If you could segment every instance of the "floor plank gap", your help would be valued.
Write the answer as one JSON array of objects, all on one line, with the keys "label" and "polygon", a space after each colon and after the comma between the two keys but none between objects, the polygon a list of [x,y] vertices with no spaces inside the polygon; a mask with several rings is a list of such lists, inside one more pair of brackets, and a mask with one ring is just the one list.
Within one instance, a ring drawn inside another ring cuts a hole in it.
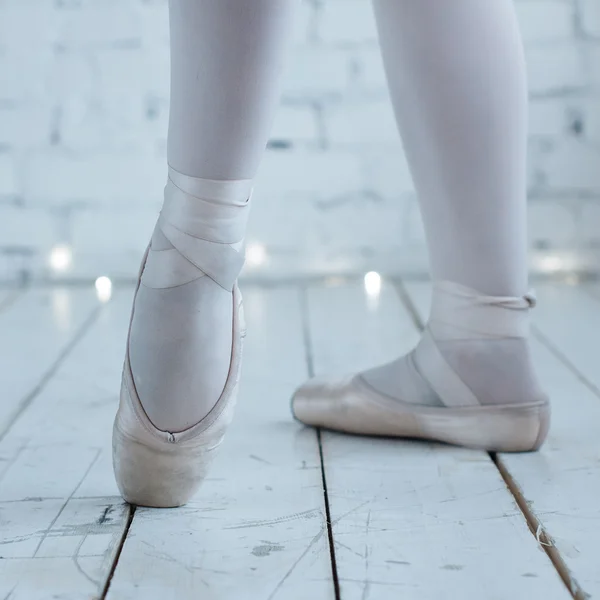
[{"label": "floor plank gap", "polygon": [[333,580],[335,599],[340,600],[340,591],[339,578],[337,570],[337,563],[336,559],[332,520],[329,501],[327,484],[325,471],[325,467],[323,447],[321,435],[321,429],[317,429],[316,432],[318,442],[320,459],[321,461],[321,469],[326,517],[327,528],[330,552],[332,576]]},{"label": "floor plank gap", "polygon": [[0,433],[0,441],[1,443],[12,427],[21,417],[24,414],[55,374],[63,362],[71,353],[76,346],[82,339],[97,319],[105,305],[99,305],[82,324],[69,343],[67,343],[57,358],[31,391],[23,399],[19,404],[12,415],[8,419],[5,428]]},{"label": "floor plank gap", "polygon": [[127,522],[124,528],[122,536],[119,542],[115,557],[108,574],[107,579],[99,600],[106,600],[112,581],[114,575],[126,540],[132,524],[137,506],[132,505],[128,505],[129,512]]},{"label": "floor plank gap", "polygon": [[526,521],[532,534],[545,552],[557,571],[565,585],[575,600],[585,600],[591,597],[580,586],[571,573],[564,560],[556,547],[553,539],[549,533],[544,529],[542,524],[530,507],[522,491],[501,458],[496,453],[490,453],[490,457],[496,466],[506,485],[514,498]]},{"label": "floor plank gap", "polygon": [[[340,600],[340,594],[339,579],[337,571],[334,540],[333,535],[331,514],[328,495],[321,430],[317,428],[316,431],[320,462],[327,530],[330,555],[331,569],[334,589],[335,599]],[[300,292],[300,302],[302,325],[302,330],[305,352],[306,365],[309,377],[313,378],[315,373],[314,369],[313,348],[310,325],[307,288],[303,287]]]}]

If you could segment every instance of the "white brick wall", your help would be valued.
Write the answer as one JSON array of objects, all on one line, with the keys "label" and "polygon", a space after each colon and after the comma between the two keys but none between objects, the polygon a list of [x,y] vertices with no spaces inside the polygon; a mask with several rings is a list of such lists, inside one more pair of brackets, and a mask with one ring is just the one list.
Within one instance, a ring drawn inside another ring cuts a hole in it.
[{"label": "white brick wall", "polygon": [[376,43],[377,36],[372,7],[370,3],[362,0],[325,0],[322,4],[317,30],[319,39],[325,44],[351,46],[359,44],[371,44]]},{"label": "white brick wall", "polygon": [[[132,277],[158,211],[165,173],[166,132],[168,115],[168,35],[167,0],[0,0],[0,281],[26,276],[88,279],[104,273],[117,277]],[[248,241],[267,246],[268,260],[263,267],[247,273],[274,277],[368,269],[421,271],[427,266],[423,235],[416,199],[389,103],[372,10],[369,0],[305,0],[293,33],[294,46],[271,141],[257,183]],[[600,245],[600,0],[515,0],[526,46],[531,91],[529,183],[531,200],[530,223],[531,244],[534,252],[575,253],[582,268],[594,268]],[[56,275],[47,267],[51,247],[63,243],[72,247],[73,261],[69,271]]]},{"label": "white brick wall", "polygon": [[521,27],[521,31],[525,45],[534,44],[551,43],[556,41],[573,39],[573,20],[575,12],[573,2],[566,0],[523,0],[515,3]]},{"label": "white brick wall", "polygon": [[587,36],[598,38],[600,39],[600,4],[595,0],[577,0],[579,10],[580,20],[579,19],[580,32]]}]

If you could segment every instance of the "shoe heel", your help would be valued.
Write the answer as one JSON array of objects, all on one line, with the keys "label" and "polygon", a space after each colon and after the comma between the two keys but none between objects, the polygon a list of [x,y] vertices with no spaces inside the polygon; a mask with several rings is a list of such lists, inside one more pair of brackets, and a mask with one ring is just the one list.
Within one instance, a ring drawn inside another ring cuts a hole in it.
[{"label": "shoe heel", "polygon": [[525,405],[490,406],[468,409],[454,410],[424,417],[423,421],[426,437],[461,446],[497,452],[526,452],[538,450],[545,440],[548,433],[550,422],[550,406],[548,402]]},{"label": "shoe heel", "polygon": [[[546,439],[550,425],[550,406],[549,402],[538,404],[509,407],[498,409],[498,413],[492,417],[492,421],[488,427],[490,439],[496,438],[495,447],[489,448],[501,452],[529,452],[538,450]],[[490,433],[496,422],[496,436]]]},{"label": "shoe heel", "polygon": [[539,408],[537,416],[538,420],[538,434],[531,448],[532,451],[536,451],[542,446],[546,439],[549,432],[551,420],[551,414],[550,403],[548,402]]}]

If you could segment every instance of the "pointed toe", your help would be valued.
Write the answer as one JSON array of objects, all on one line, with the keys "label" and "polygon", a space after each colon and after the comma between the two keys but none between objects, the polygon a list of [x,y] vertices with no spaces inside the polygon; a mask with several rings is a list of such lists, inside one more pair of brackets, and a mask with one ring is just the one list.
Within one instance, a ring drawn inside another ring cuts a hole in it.
[{"label": "pointed toe", "polygon": [[334,427],[337,421],[337,414],[344,403],[344,395],[348,387],[350,380],[330,380],[322,378],[316,378],[308,381],[297,389],[292,397],[291,405],[292,413],[295,419],[309,426]]},{"label": "pointed toe", "polygon": [[351,375],[342,378],[334,379],[318,378],[310,380],[298,388],[292,398],[292,414],[299,421],[307,425],[314,426],[351,433],[370,435],[390,435],[390,428],[386,423],[386,411],[390,410],[385,399],[381,401],[373,396],[357,375]]},{"label": "pointed toe", "polygon": [[178,435],[142,427],[137,415],[132,412],[131,404],[123,404],[115,420],[113,431],[113,464],[116,482],[124,500],[133,505],[160,508],[171,508],[186,504],[198,490],[205,478],[232,416],[234,403],[230,402],[210,426],[195,436],[177,437]]}]

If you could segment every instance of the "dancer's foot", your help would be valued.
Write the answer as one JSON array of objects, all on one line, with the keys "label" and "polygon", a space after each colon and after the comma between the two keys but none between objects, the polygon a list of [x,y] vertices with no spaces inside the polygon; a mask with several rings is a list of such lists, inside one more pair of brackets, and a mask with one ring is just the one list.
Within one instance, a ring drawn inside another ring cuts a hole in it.
[{"label": "dancer's foot", "polygon": [[521,298],[484,296],[471,289],[449,282],[438,282],[434,287],[431,315],[420,342],[412,352],[389,364],[336,381],[319,379],[307,382],[296,391],[292,401],[294,417],[306,424],[359,434],[419,438],[496,451],[527,451],[539,448],[546,436],[549,424],[549,401],[539,385],[532,366],[528,341],[528,311],[535,303],[531,295]]},{"label": "dancer's foot", "polygon": [[[230,422],[237,393],[244,329],[241,297],[236,281],[243,262],[241,247],[249,207],[247,182],[214,182],[189,178],[172,171],[165,192],[165,202],[142,266],[134,303],[124,369],[120,405],[113,432],[113,455],[116,478],[123,497],[133,504],[163,507],[183,504],[190,498],[206,475],[207,467]],[[246,199],[231,203],[232,194]]]}]

